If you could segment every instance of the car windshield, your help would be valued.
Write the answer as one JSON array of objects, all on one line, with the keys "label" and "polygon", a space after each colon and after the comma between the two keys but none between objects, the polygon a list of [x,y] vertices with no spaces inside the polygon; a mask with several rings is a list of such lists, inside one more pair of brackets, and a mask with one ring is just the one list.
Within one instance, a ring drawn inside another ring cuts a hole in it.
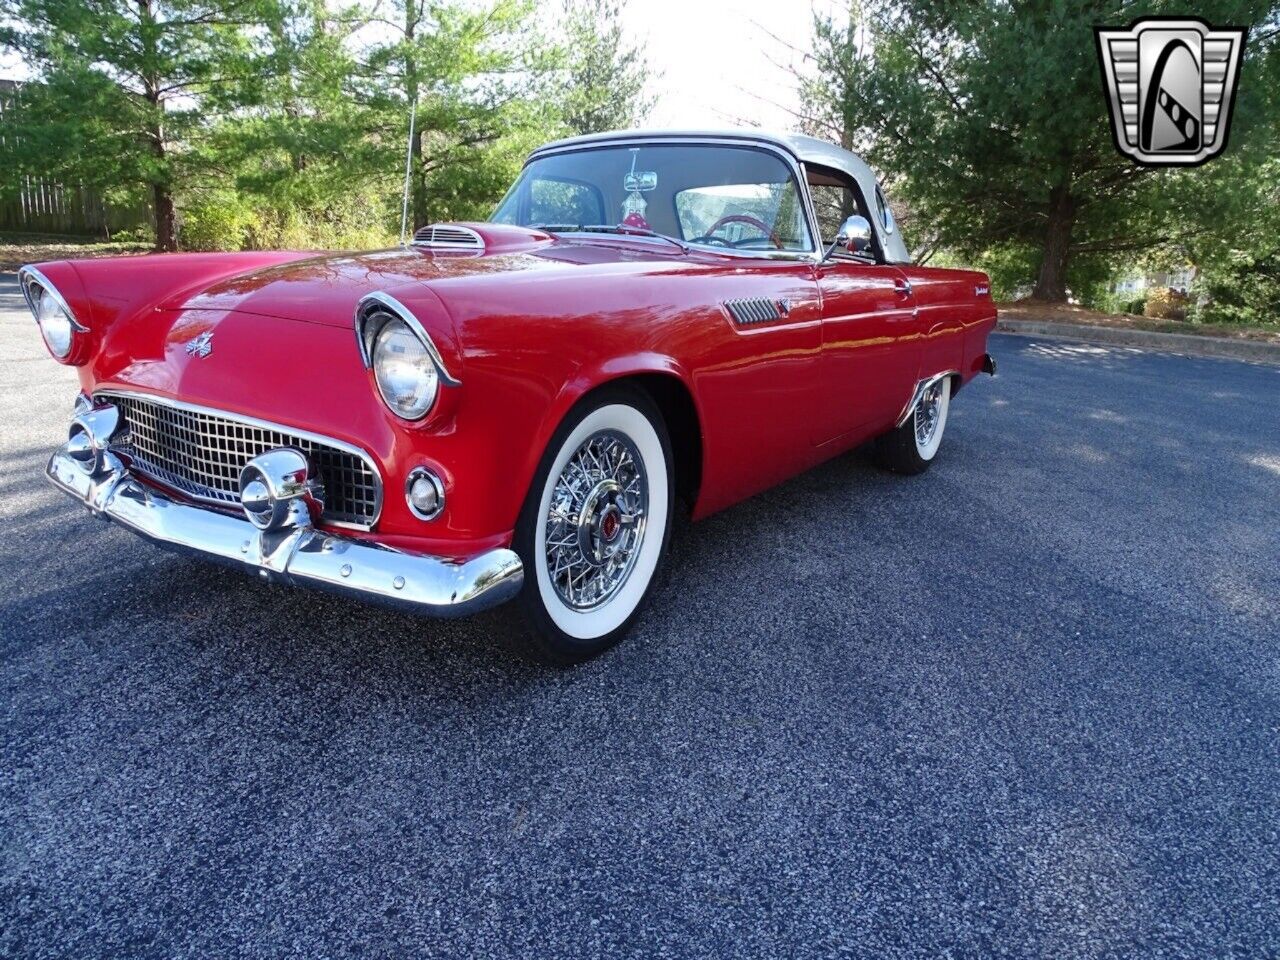
[{"label": "car windshield", "polygon": [[651,232],[692,244],[727,250],[759,252],[809,252],[813,250],[799,189],[788,165],[775,153],[752,147],[671,144],[646,146],[605,146],[549,155],[530,162],[491,218],[495,222],[547,229],[557,233],[583,230],[641,234]]}]

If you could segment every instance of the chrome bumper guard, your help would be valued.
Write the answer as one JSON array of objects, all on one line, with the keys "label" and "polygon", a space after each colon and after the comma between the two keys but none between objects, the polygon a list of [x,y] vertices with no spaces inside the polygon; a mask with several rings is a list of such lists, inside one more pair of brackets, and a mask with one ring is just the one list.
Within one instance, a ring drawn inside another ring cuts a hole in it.
[{"label": "chrome bumper guard", "polygon": [[165,549],[201,555],[233,566],[255,570],[266,580],[328,590],[436,616],[451,617],[468,615],[504,602],[519,593],[523,578],[522,564],[516,552],[497,548],[465,562],[403,552],[302,526],[276,531],[261,531],[247,519],[181,502],[138,482],[114,453],[103,452],[99,467],[91,473],[70,456],[65,444],[52,455],[45,472],[53,484],[85,504],[97,516],[116,522]]}]

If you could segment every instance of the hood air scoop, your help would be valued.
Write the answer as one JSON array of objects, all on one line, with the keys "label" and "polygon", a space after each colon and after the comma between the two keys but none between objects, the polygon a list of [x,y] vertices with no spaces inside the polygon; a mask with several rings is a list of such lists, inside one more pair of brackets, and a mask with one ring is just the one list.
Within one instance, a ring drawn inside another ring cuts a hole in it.
[{"label": "hood air scoop", "polygon": [[441,250],[482,253],[486,246],[483,238],[476,230],[454,224],[433,224],[416,230],[413,240],[413,246]]}]

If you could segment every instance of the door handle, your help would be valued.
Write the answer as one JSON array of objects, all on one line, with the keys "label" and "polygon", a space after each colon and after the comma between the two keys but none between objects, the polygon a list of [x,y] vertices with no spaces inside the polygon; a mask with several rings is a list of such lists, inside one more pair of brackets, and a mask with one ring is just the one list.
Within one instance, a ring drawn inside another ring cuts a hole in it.
[{"label": "door handle", "polygon": [[913,290],[912,285],[909,280],[899,279],[894,282],[894,290],[901,296],[906,297],[911,297]]}]

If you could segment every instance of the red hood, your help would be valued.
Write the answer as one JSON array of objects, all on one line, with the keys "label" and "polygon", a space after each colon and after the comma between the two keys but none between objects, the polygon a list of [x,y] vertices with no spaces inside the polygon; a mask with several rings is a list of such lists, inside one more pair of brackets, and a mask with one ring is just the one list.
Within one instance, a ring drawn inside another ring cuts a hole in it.
[{"label": "red hood", "polygon": [[450,289],[479,282],[524,281],[533,275],[587,268],[633,272],[677,265],[687,259],[676,247],[622,237],[562,240],[532,230],[493,224],[471,224],[485,239],[484,253],[443,251],[414,247],[368,253],[318,256],[275,265],[219,280],[199,291],[181,290],[160,303],[161,308],[180,310],[201,309],[234,310],[240,313],[350,327],[357,302],[368,293],[379,289],[405,301],[434,299],[432,292],[448,303]]}]

